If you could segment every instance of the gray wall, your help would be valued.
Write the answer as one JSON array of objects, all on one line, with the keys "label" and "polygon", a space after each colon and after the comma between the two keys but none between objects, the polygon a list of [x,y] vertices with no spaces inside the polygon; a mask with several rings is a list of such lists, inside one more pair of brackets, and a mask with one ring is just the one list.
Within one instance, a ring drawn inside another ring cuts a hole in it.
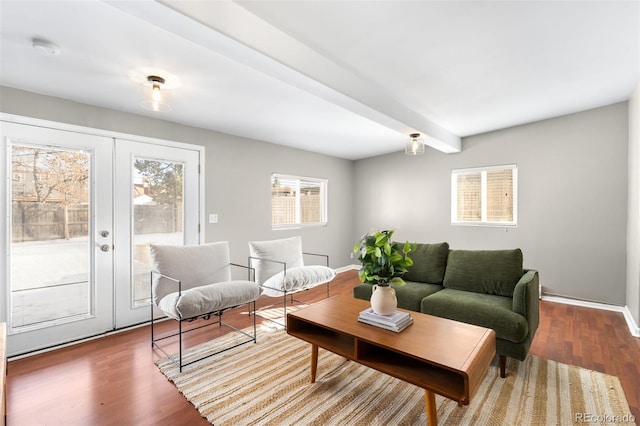
[{"label": "gray wall", "polygon": [[[205,237],[207,242],[226,240],[230,242],[232,260],[246,265],[248,253],[248,241],[281,238],[296,235],[302,235],[304,250],[329,254],[332,267],[341,267],[352,263],[348,251],[353,243],[353,161],[308,152],[136,115],[119,112],[0,86],[0,112],[149,137],[205,146],[206,153],[205,172],[205,212],[219,214],[219,224],[206,224]],[[329,179],[328,227],[281,231],[272,231],[270,223],[270,177],[272,172]]]},{"label": "gray wall", "polygon": [[[329,254],[332,267],[341,267],[349,264],[351,259],[344,248],[352,247],[351,231],[353,227],[353,170],[352,161],[321,155],[276,145],[224,135],[224,142],[207,145],[207,212],[219,213],[219,224],[207,225],[207,240],[229,240],[233,251],[236,242],[245,250],[248,241],[281,238],[297,235],[302,235],[304,251]],[[271,231],[271,172],[310,177],[328,178],[328,227],[320,227]]]},{"label": "gray wall", "polygon": [[640,82],[636,87],[629,102],[629,172],[628,177],[629,181],[628,200],[627,253],[627,276],[626,299],[627,305],[637,327],[640,327]]},{"label": "gray wall", "polygon": [[[491,249],[519,247],[523,250],[525,266],[539,270],[544,293],[625,306],[626,291],[627,158],[628,126],[627,102],[463,139],[463,151],[458,154],[444,154],[429,148],[424,156],[409,157],[399,153],[356,161],[355,166],[356,192],[356,235],[366,232],[370,227],[395,228],[397,239],[424,242],[447,241],[453,249]],[[518,228],[451,226],[450,221],[450,173],[452,169],[506,164],[517,163],[519,180],[518,209]]]},{"label": "gray wall", "polygon": [[[539,269],[545,292],[576,298],[633,307],[633,301],[625,302],[627,293],[637,296],[638,282],[627,286],[627,174],[628,110],[624,103],[463,139],[463,151],[458,154],[444,154],[429,148],[424,156],[412,158],[399,153],[354,162],[149,118],[90,106],[0,86],[0,111],[7,113],[206,146],[206,213],[218,213],[220,223],[206,225],[206,241],[230,240],[233,260],[243,263],[247,254],[247,241],[302,235],[305,250],[329,253],[334,268],[355,263],[350,254],[353,241],[372,227],[396,228],[397,239],[427,242],[448,241],[453,248],[499,248],[522,247],[526,266]],[[519,226],[515,228],[454,227],[450,225],[450,169],[516,163],[519,168]],[[329,225],[325,228],[304,229],[297,231],[272,231],[269,222],[269,179],[271,172],[329,178]]]}]

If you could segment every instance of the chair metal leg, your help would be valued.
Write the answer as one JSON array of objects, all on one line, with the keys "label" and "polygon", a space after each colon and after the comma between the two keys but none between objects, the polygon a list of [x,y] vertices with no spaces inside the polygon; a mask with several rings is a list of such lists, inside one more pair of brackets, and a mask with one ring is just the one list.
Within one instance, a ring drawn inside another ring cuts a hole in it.
[{"label": "chair metal leg", "polygon": [[[151,323],[151,342],[152,348],[155,342],[154,337],[154,322],[153,301],[153,285],[151,285],[150,288],[150,298],[151,304],[150,302]],[[153,271],[151,271],[150,274],[150,283],[153,283]]]},{"label": "chair metal leg", "polygon": [[[253,318],[253,322],[254,334],[253,332],[254,339],[254,343],[257,343],[257,334],[256,317],[255,313],[256,307],[256,302],[254,301],[252,302],[253,306],[254,313]],[[251,303],[249,304],[249,308],[250,310]]]},{"label": "chair metal leg", "polygon": [[182,329],[182,321],[178,321],[179,327],[179,371],[182,372],[183,365],[183,361],[182,356],[183,358],[183,353],[182,336],[183,338]]},{"label": "chair metal leg", "polygon": [[[283,310],[284,314],[283,321],[285,329],[286,329],[287,317],[287,297],[286,291],[283,298],[284,299]],[[292,305],[293,303],[293,298],[292,300]],[[292,296],[291,296],[292,298],[294,297]]]}]

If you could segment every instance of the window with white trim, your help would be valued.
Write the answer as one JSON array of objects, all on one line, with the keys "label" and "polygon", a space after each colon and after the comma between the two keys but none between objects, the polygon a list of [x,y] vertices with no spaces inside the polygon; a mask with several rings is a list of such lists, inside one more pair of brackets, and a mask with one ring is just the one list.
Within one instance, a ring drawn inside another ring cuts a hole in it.
[{"label": "window with white trim", "polygon": [[456,225],[517,226],[517,165],[503,165],[497,166],[452,170],[451,177],[452,196],[451,201],[451,222]]},{"label": "window with white trim", "polygon": [[325,226],[327,222],[327,190],[328,180],[315,178],[293,176],[273,173],[271,177],[272,205],[272,228],[276,229],[309,226]]}]

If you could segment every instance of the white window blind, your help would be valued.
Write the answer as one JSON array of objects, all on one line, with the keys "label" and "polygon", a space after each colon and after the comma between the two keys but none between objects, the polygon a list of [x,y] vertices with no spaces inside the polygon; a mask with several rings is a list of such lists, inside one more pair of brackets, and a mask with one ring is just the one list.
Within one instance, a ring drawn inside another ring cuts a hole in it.
[{"label": "white window blind", "polygon": [[272,228],[282,228],[306,226],[324,226],[327,222],[327,180],[278,174],[274,173],[271,177],[272,205]]},{"label": "white window blind", "polygon": [[479,168],[453,170],[451,175],[452,189],[452,197],[451,220],[453,224],[517,226],[517,165],[511,165]]}]

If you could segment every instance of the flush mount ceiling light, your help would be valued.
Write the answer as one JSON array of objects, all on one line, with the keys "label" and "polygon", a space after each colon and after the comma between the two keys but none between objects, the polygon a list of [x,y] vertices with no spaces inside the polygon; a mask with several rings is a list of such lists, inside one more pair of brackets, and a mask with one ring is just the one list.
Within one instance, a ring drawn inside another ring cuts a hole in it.
[{"label": "flush mount ceiling light", "polygon": [[424,140],[420,137],[420,133],[411,133],[410,138],[405,147],[405,155],[419,155],[424,154],[425,150],[425,145]]},{"label": "flush mount ceiling light", "polygon": [[168,111],[170,108],[170,93],[165,86],[165,79],[156,75],[149,75],[146,79],[141,94],[141,103],[144,108],[158,112]]},{"label": "flush mount ceiling light", "polygon": [[42,53],[48,55],[54,56],[59,54],[60,50],[59,46],[54,43],[44,39],[38,38],[34,38],[32,41],[33,48]]},{"label": "flush mount ceiling light", "polygon": [[133,69],[128,72],[129,78],[138,85],[139,90],[138,95],[138,100],[143,108],[153,111],[166,111],[170,109],[171,103],[171,92],[175,89],[181,87],[181,82],[179,78],[164,69],[153,67],[140,67],[142,68]]}]

